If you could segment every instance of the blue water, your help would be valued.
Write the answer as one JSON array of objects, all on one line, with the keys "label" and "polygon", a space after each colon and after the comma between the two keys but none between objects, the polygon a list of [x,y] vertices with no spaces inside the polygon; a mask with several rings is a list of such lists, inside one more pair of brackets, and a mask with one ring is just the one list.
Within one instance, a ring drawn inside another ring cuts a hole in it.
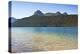
[{"label": "blue water", "polygon": [[52,32],[63,33],[61,32],[70,33],[77,33],[78,32],[78,28],[76,27],[13,27],[12,30],[16,32]]},{"label": "blue water", "polygon": [[53,33],[60,34],[64,34],[68,35],[68,34],[72,36],[77,37],[78,33],[78,28],[76,27],[13,27],[12,30],[12,32],[30,32],[37,33],[35,32],[44,33]]},{"label": "blue water", "polygon": [[[28,52],[26,51],[32,51],[33,42],[32,38],[35,36],[32,34],[38,34],[39,36],[39,32],[41,34],[43,34],[46,36],[46,35],[50,36],[48,35],[52,36],[58,36],[62,38],[65,37],[65,38],[69,38],[71,40],[77,41],[78,40],[77,36],[78,38],[78,28],[76,27],[12,27],[11,30],[12,44],[12,51],[14,51],[14,53],[16,48],[17,51],[16,52],[20,52],[24,51]],[[51,34],[52,34],[53,35],[51,35]],[[73,43],[74,43],[74,42],[73,41]],[[34,44],[35,44],[35,43],[34,42]]]}]

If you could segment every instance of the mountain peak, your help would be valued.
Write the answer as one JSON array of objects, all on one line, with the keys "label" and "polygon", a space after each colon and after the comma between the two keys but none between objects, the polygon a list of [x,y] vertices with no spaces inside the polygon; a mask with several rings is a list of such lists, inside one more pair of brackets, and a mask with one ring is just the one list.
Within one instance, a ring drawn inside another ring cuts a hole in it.
[{"label": "mountain peak", "polygon": [[62,14],[58,11],[57,13],[56,11],[56,15],[60,15]]},{"label": "mountain peak", "polygon": [[63,15],[68,15],[67,12],[64,12]]},{"label": "mountain peak", "polygon": [[39,10],[35,11],[38,12],[42,12]]},{"label": "mountain peak", "polygon": [[33,15],[38,16],[44,16],[44,15],[40,10],[36,10],[38,11],[35,11]]}]

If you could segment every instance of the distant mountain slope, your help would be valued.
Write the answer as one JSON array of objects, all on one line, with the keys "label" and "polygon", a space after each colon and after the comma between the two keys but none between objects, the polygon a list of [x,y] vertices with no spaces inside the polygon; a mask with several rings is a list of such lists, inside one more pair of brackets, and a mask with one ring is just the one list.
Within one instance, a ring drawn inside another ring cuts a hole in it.
[{"label": "distant mountain slope", "polygon": [[45,13],[45,16],[56,16],[56,14],[54,13]]},{"label": "distant mountain slope", "polygon": [[77,26],[78,22],[78,16],[76,15],[63,15],[65,16],[61,15],[57,15],[59,16],[35,16],[27,17],[20,19],[14,23],[13,22],[12,27],[63,27],[61,26],[66,27]]}]

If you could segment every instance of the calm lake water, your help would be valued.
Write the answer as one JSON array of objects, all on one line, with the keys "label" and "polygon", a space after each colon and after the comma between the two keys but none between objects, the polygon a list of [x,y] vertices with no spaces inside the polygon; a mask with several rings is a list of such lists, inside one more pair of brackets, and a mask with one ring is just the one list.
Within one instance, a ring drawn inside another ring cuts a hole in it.
[{"label": "calm lake water", "polygon": [[[33,33],[36,33],[34,34],[38,33],[42,33],[46,34],[51,33],[59,34],[59,37],[61,35],[66,36],[70,38],[76,39],[77,41],[78,32],[78,28],[76,27],[12,27],[11,30],[12,44],[12,49],[13,53],[15,51],[21,52],[26,51],[27,52],[28,51],[32,51],[32,47],[33,43],[32,37],[34,36]],[[25,44],[26,44],[26,45],[25,46]],[[27,46],[27,47],[26,48],[26,46]]]},{"label": "calm lake water", "polygon": [[37,33],[35,32],[40,33],[51,33],[64,34],[70,34],[71,36],[75,36],[75,38],[78,34],[78,28],[76,27],[13,27],[11,30],[11,32],[20,32],[21,33],[28,32]]}]

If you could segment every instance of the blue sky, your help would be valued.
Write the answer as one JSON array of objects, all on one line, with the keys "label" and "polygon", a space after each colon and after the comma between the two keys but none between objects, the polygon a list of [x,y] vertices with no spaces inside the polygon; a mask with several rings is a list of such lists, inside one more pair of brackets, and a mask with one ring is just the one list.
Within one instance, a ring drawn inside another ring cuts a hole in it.
[{"label": "blue sky", "polygon": [[78,12],[78,6],[76,5],[70,5],[60,4],[56,4],[42,3],[37,3],[23,2],[17,1],[13,1],[12,4],[12,8],[11,13],[12,13],[11,17],[14,17],[18,19],[25,17],[28,17],[32,15],[36,10],[40,10],[44,13],[51,12],[52,13],[56,13],[58,11],[62,13],[67,12],[69,14],[77,14]]}]

